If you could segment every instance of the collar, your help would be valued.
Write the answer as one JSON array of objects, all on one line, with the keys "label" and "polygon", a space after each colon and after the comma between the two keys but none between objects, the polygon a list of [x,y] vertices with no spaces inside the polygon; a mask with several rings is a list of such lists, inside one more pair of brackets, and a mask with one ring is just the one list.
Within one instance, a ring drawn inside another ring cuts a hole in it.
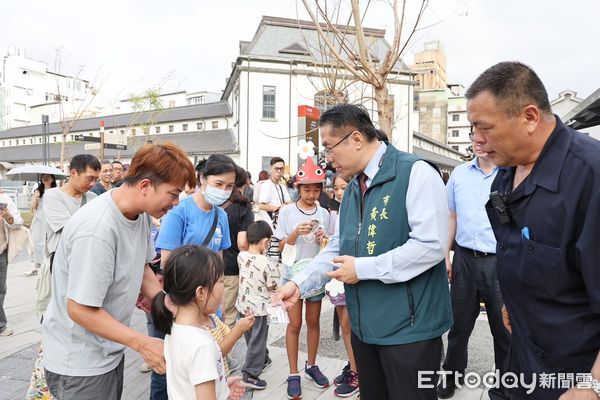
[{"label": "collar", "polygon": [[470,168],[474,168],[476,169],[486,176],[492,175],[499,167],[497,166],[488,174],[480,167],[478,162],[478,158],[476,155],[472,160],[467,163],[468,167]]},{"label": "collar", "polygon": [[570,145],[572,138],[572,133],[571,129],[564,125],[560,119],[555,114],[556,124],[555,128],[548,139],[526,182],[527,192],[533,191],[534,186],[540,186],[552,192],[557,193],[560,177]]},{"label": "collar", "polygon": [[368,177],[367,181],[371,183],[374,178],[381,167],[382,156],[383,157],[387,149],[387,145],[383,142],[380,142],[380,145],[376,152],[371,159],[365,168],[363,172]]}]

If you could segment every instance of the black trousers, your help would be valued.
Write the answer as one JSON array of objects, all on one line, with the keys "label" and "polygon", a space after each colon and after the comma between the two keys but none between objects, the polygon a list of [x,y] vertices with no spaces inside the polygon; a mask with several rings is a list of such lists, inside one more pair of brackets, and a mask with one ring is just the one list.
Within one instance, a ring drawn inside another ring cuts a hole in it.
[{"label": "black trousers", "polygon": [[495,366],[501,373],[505,371],[510,342],[510,335],[503,325],[501,311],[503,303],[496,272],[496,259],[495,255],[476,257],[473,252],[456,245],[453,261],[451,289],[451,297],[454,323],[450,330],[448,337],[448,347],[443,367],[445,371],[464,372],[467,366],[468,358],[468,342],[478,316],[480,312],[480,298],[484,302],[494,345]]},{"label": "black trousers", "polygon": [[[352,333],[351,339],[359,376],[361,400],[399,400],[403,399],[412,400],[437,400],[435,387],[437,380],[437,372],[440,364],[443,344],[440,338],[402,345],[393,345],[387,346],[367,344],[362,341]],[[433,371],[427,377],[433,380],[430,388],[419,389],[419,371]]]}]

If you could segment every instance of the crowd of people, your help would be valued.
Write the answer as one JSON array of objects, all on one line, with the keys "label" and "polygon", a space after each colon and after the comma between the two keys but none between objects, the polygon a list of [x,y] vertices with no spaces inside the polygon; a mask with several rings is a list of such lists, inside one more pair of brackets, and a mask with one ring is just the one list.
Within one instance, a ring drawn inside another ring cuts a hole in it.
[{"label": "crowd of people", "polygon": [[[135,154],[126,173],[121,162],[100,161],[92,155],[77,155],[70,161],[68,182],[58,188],[52,175],[43,175],[32,201],[35,269],[29,274],[52,281],[47,305],[41,300],[42,340],[28,399],[46,394],[58,399],[120,399],[123,388],[124,350],[128,347],[140,353],[151,376],[150,399],[239,399],[247,388],[262,390],[269,384],[260,376],[271,363],[266,341],[275,308],[286,307],[288,321],[285,338],[289,371],[286,396],[290,399],[302,398],[302,375],[320,389],[335,384],[334,394],[342,398],[359,394],[363,400],[451,398],[463,383],[468,363],[468,342],[483,301],[493,339],[495,368],[501,378],[508,373],[525,375],[529,382],[544,374],[587,377],[567,384],[528,386],[503,379],[488,391],[490,399],[597,399],[600,392],[600,287],[598,232],[600,194],[599,143],[567,127],[551,112],[545,88],[533,69],[517,62],[504,62],[483,71],[466,93],[474,159],[454,169],[446,183],[436,165],[395,148],[374,125],[365,109],[351,104],[339,104],[322,113],[319,123],[324,166],[307,157],[294,175],[286,177],[285,159],[272,157],[269,171],[261,171],[254,185],[249,174],[226,155],[212,155],[194,167],[183,150],[170,143],[146,145]],[[327,297],[335,305],[349,362],[337,377],[326,377],[317,364],[322,300]],[[12,200],[0,194],[0,247],[0,278],[6,279],[6,268],[22,219]],[[135,305],[147,312],[148,336],[129,327]],[[247,350],[235,375],[228,355],[243,336]],[[308,359],[299,361],[299,335],[305,323]],[[6,285],[0,295],[0,336],[11,334],[2,308]],[[431,385],[423,385],[422,374],[432,372]],[[448,332],[448,343],[444,361],[442,335]]]}]

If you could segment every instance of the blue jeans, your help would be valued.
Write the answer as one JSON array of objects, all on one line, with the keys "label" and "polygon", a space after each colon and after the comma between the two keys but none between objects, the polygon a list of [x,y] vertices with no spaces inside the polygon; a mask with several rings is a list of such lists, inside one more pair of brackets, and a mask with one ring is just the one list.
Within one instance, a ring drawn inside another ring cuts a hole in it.
[{"label": "blue jeans", "polygon": [[[168,400],[167,387],[166,375],[158,374],[152,370],[151,375],[150,400]],[[146,313],[147,323],[148,336],[164,339],[164,334],[157,330],[153,323],[152,317],[150,313]]]}]

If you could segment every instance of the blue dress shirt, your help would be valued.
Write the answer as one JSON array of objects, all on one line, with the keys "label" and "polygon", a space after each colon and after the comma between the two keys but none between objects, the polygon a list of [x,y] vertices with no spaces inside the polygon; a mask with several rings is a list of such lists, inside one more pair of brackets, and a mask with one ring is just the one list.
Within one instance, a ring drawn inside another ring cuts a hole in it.
[{"label": "blue dress shirt", "polygon": [[496,240],[484,206],[489,199],[491,185],[497,174],[498,166],[491,172],[487,174],[479,167],[478,159],[475,158],[471,161],[454,168],[447,184],[448,207],[450,211],[456,212],[457,222],[455,242],[462,247],[488,253],[496,253]]}]

